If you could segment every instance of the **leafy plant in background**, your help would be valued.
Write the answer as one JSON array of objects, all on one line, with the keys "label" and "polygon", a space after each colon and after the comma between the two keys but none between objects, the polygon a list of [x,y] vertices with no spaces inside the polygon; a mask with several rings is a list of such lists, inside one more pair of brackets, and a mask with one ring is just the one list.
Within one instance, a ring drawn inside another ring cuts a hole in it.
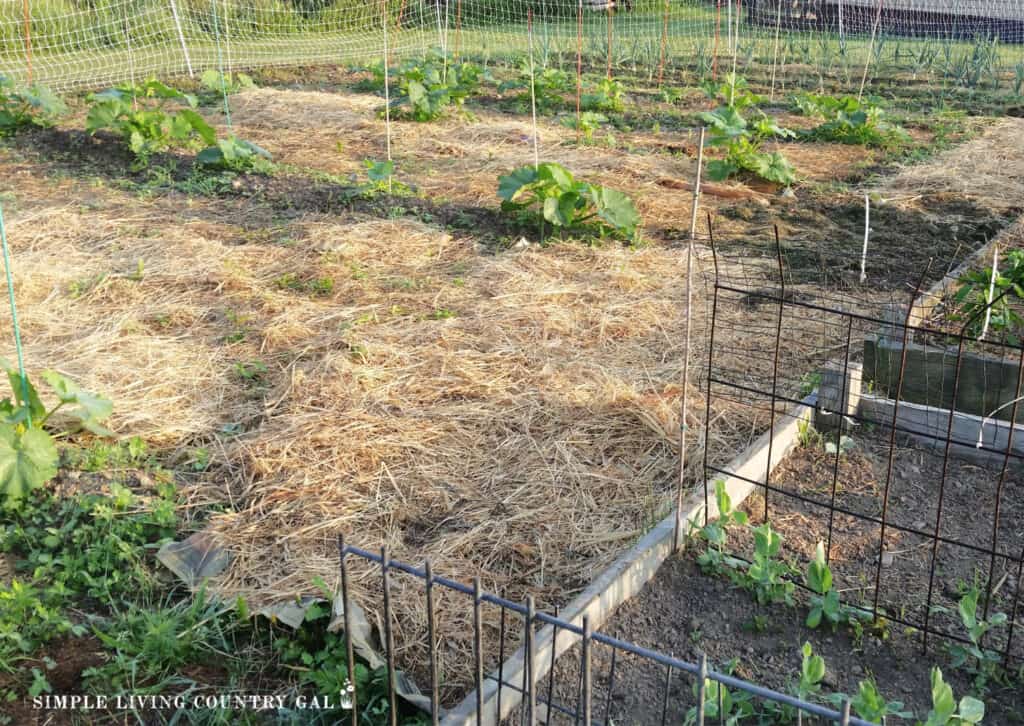
[{"label": "leafy plant in background", "polygon": [[710,179],[720,181],[744,172],[778,184],[789,185],[796,181],[795,171],[786,158],[779,152],[763,153],[761,149],[764,141],[770,138],[791,138],[796,135],[790,130],[780,126],[762,112],[756,109],[756,115],[751,123],[733,106],[724,106],[712,112],[702,112],[699,117],[709,126],[708,145],[725,148],[725,158],[708,161],[707,172]]},{"label": "leafy plant in background", "polygon": [[545,221],[560,229],[581,230],[590,222],[595,221],[603,228],[609,228],[630,239],[634,238],[641,218],[630,198],[622,192],[598,185],[577,181],[570,172],[557,163],[547,162],[536,166],[525,166],[499,178],[498,196],[502,199],[502,210],[509,211],[536,210]]},{"label": "leafy plant in background", "polygon": [[[190,146],[198,140],[210,145],[216,144],[216,132],[195,110],[197,98],[152,79],[140,85],[124,85],[88,96],[91,104],[86,121],[86,130],[93,134],[102,129],[108,129],[121,136],[137,159],[137,167],[144,167],[152,154],[165,151],[173,147]],[[172,103],[178,106],[171,108]]]},{"label": "leafy plant in background", "polygon": [[701,88],[710,99],[717,100],[724,106],[740,110],[755,106],[764,101],[762,97],[750,91],[748,82],[742,77],[729,72],[721,83],[710,80],[701,83]]},{"label": "leafy plant in background", "polygon": [[625,108],[623,96],[625,89],[621,82],[606,78],[598,82],[592,91],[581,96],[581,110],[610,113],[622,112]]},{"label": "leafy plant in background", "polygon": [[[565,103],[565,95],[573,89],[572,82],[568,73],[563,70],[555,68],[545,68],[539,71],[535,69],[532,75],[533,79],[534,97],[538,113],[544,114],[556,111]],[[531,72],[528,63],[520,67],[518,78],[503,81],[498,88],[499,92],[520,91],[516,97],[519,110],[524,112],[530,108],[531,98]]]},{"label": "leafy plant in background", "polygon": [[795,585],[786,578],[792,573],[792,568],[786,563],[777,559],[781,548],[782,538],[778,533],[772,530],[770,523],[766,522],[752,529],[754,537],[754,550],[753,559],[743,576],[741,583],[753,592],[760,604],[783,602],[792,605]]},{"label": "leafy plant in background", "polygon": [[225,139],[220,139],[214,144],[204,149],[197,154],[196,161],[201,167],[226,171],[267,173],[273,170],[272,156],[268,151],[255,144],[232,135]]},{"label": "leafy plant in background", "polygon": [[211,94],[220,94],[225,92],[229,95],[256,88],[256,84],[250,76],[241,72],[236,74],[222,73],[215,69],[209,69],[202,74],[200,81],[204,89]]},{"label": "leafy plant in background", "polygon": [[26,493],[43,485],[57,474],[58,455],[53,436],[45,427],[59,410],[71,428],[64,429],[64,433],[84,429],[101,436],[112,435],[101,423],[112,413],[112,405],[109,400],[82,390],[72,381],[52,370],[43,371],[42,377],[57,397],[57,403],[47,410],[35,387],[27,377],[23,379],[17,368],[5,359],[0,358],[0,368],[6,371],[14,396],[0,401],[0,492],[3,496],[3,508],[16,508]]},{"label": "leafy plant in background", "polygon": [[[1002,270],[998,270],[993,289],[989,329],[1003,334],[1008,342],[1018,346],[1024,334],[1024,317],[1015,309],[1024,299],[1024,250],[1012,250],[1007,255]],[[970,270],[959,278],[960,287],[953,299],[958,308],[952,318],[956,320],[971,321],[966,332],[975,337],[980,336],[984,323],[984,311],[989,305],[989,291],[992,284],[991,270]]]},{"label": "leafy plant in background", "polygon": [[901,126],[886,122],[884,109],[874,104],[865,103],[852,96],[838,97],[805,93],[793,98],[793,106],[803,115],[820,118],[824,121],[818,126],[803,133],[804,137],[815,140],[888,148],[894,148],[911,141],[909,134]]},{"label": "leafy plant in background", "polygon": [[731,525],[746,526],[749,518],[745,512],[734,510],[724,481],[719,479],[714,482],[716,503],[719,514],[718,518],[707,522],[697,533],[709,546],[696,558],[703,571],[720,573],[741,565],[739,560],[727,556],[724,551],[727,540],[727,528]]},{"label": "leafy plant in background", "polygon": [[985,712],[985,704],[981,701],[970,696],[964,696],[957,704],[951,686],[944,681],[941,671],[938,667],[933,667],[930,674],[932,706],[922,726],[968,726],[981,723]]},{"label": "leafy plant in background", "polygon": [[[975,583],[964,592],[958,603],[957,612],[970,643],[949,643],[948,648],[954,668],[963,668],[974,676],[975,687],[980,692],[984,692],[991,680],[998,680],[1001,675],[1001,658],[997,652],[984,648],[982,641],[986,634],[994,628],[1005,626],[1008,619],[1005,613],[995,613],[986,619],[978,612],[978,606],[981,595],[981,588]],[[936,612],[948,612],[947,608],[937,606],[932,609]]]},{"label": "leafy plant in background", "polygon": [[399,115],[415,121],[425,122],[439,118],[452,106],[461,108],[465,99],[477,91],[486,74],[480,66],[469,62],[449,63],[442,54],[432,53],[421,61],[408,61],[398,68],[395,77],[400,92],[390,102]]},{"label": "leafy plant in background", "polygon": [[581,133],[581,140],[584,145],[589,145],[594,143],[594,133],[599,130],[603,124],[608,122],[608,117],[603,114],[595,112],[588,111],[581,113],[579,119],[574,116],[567,117],[562,120],[562,124],[569,128],[578,129]]},{"label": "leafy plant in background", "polygon": [[8,135],[28,126],[45,127],[52,126],[58,118],[66,112],[66,107],[59,97],[47,88],[38,84],[26,87],[18,85],[10,78],[0,75],[0,135]]}]

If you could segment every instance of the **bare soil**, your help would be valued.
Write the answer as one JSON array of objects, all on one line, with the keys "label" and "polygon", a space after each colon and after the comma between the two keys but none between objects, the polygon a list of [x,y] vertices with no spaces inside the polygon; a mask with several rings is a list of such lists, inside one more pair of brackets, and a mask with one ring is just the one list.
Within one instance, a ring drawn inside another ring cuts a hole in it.
[{"label": "bare soil", "polygon": [[[935,570],[931,603],[930,629],[955,636],[965,635],[955,611],[963,587],[978,582],[984,589],[989,577],[990,557],[967,547],[990,549],[997,491],[1000,504],[992,598],[987,612],[1017,614],[1006,682],[988,687],[986,724],[1024,723],[1024,694],[1017,669],[1024,654],[1019,561],[1024,543],[1024,472],[1020,468],[982,467],[953,458],[948,461],[942,500],[941,536],[966,546],[933,542],[939,487],[943,479],[941,453],[898,440],[893,456],[884,550],[879,551],[881,527],[860,518],[880,518],[889,461],[888,438],[869,433],[856,435],[856,447],[840,457],[834,505],[852,514],[836,513],[829,540],[829,514],[835,458],[818,441],[796,448],[772,475],[772,486],[821,503],[807,504],[779,492],[769,492],[770,522],[783,538],[781,557],[803,572],[818,541],[829,542],[834,585],[846,602],[872,609],[877,564],[882,556],[878,610],[886,624],[856,636],[848,629],[806,628],[806,593],[797,589],[797,607],[758,604],[753,596],[722,577],[703,573],[695,560],[700,544],[666,562],[640,596],[621,606],[602,632],[694,663],[703,651],[719,670],[735,658],[737,675],[782,691],[792,687],[799,673],[801,644],[808,641],[828,665],[825,691],[853,694],[860,680],[873,677],[886,698],[902,701],[922,719],[930,706],[929,669],[938,664],[958,695],[973,689],[971,675],[951,667],[945,638],[932,634],[925,653],[922,634],[934,548]],[[610,651],[595,645],[595,696],[599,714],[607,711],[616,723],[660,723],[664,706],[666,669],[641,658],[620,653],[609,698]],[[574,708],[578,690],[578,652],[577,648],[557,664],[556,701]],[[692,680],[677,673],[669,690],[668,723],[678,723],[693,704]],[[742,505],[754,525],[764,520],[764,494],[754,494]],[[730,550],[744,558],[751,555],[750,537],[731,529]],[[986,647],[1006,650],[1010,628],[992,630]]]}]

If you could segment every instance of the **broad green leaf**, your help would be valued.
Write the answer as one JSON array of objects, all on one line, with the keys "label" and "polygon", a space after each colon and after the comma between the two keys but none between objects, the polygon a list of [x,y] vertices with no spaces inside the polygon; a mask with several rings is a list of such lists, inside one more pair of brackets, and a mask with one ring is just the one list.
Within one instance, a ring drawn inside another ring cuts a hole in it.
[{"label": "broad green leaf", "polygon": [[23,379],[18,368],[5,358],[0,357],[0,367],[7,373],[9,384],[15,396],[16,407],[12,411],[14,420],[22,422],[30,415],[33,421],[37,422],[45,416],[46,409],[39,396],[36,388],[28,378]]},{"label": "broad green leaf", "polygon": [[53,389],[63,403],[74,404],[78,407],[64,412],[69,416],[77,420],[86,429],[99,435],[111,435],[109,431],[99,423],[109,417],[113,410],[113,405],[110,400],[83,390],[77,384],[53,370],[46,370],[41,374],[43,378]]},{"label": "broad green leaf", "polygon": [[523,188],[537,181],[537,170],[532,166],[525,166],[515,170],[507,175],[500,176],[499,181],[498,196],[503,200],[511,202],[515,197]]},{"label": "broad green leaf", "polygon": [[590,185],[589,192],[598,216],[613,227],[627,235],[632,236],[640,222],[640,216],[631,199],[625,194],[617,190],[606,187]]},{"label": "broad green leaf", "polygon": [[739,172],[739,167],[732,163],[726,160],[710,160],[706,167],[706,172],[709,179],[713,181],[723,181]]},{"label": "broad green leaf", "polygon": [[951,686],[944,681],[941,671],[938,667],[933,667],[930,675],[932,703],[932,708],[928,715],[925,726],[945,726],[956,709],[956,704]]},{"label": "broad green leaf", "polygon": [[86,124],[86,131],[90,133],[94,133],[98,130],[113,127],[118,118],[124,110],[119,101],[113,101],[104,103],[97,104],[91,107],[87,115]]},{"label": "broad green leaf", "polygon": [[188,124],[200,137],[206,144],[214,144],[216,141],[216,132],[205,120],[202,116],[193,110],[189,109],[183,109],[178,113],[178,117],[184,119]]},{"label": "broad green leaf", "polygon": [[551,163],[544,163],[539,166],[538,173],[538,178],[551,180],[556,184],[560,191],[565,192],[571,191],[575,189],[575,182],[571,173],[563,167],[557,164]]},{"label": "broad green leaf", "polygon": [[0,424],[0,490],[3,494],[4,507],[13,508],[28,492],[41,486],[54,477],[57,473],[58,453],[50,435],[41,429],[30,428],[21,433],[12,425]]},{"label": "broad green leaf", "polygon": [[206,166],[223,166],[225,159],[222,151],[219,146],[210,146],[200,151],[196,156],[196,161],[200,164]]},{"label": "broad green leaf", "polygon": [[970,696],[964,696],[960,701],[958,711],[958,715],[961,720],[971,724],[977,724],[981,722],[984,717],[985,711],[985,704],[981,701]]}]

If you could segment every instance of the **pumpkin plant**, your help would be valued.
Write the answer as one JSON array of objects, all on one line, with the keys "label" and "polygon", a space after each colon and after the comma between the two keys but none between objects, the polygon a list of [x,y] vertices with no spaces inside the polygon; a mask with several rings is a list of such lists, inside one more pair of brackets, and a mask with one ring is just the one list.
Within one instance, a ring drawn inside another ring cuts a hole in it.
[{"label": "pumpkin plant", "polygon": [[499,178],[498,196],[502,199],[502,209],[510,213],[534,208],[543,219],[558,228],[578,231],[596,219],[601,227],[609,228],[633,239],[641,219],[632,200],[625,193],[603,186],[577,181],[569,171],[557,163],[547,162],[535,166],[525,166]]},{"label": "pumpkin plant", "polygon": [[16,508],[27,493],[45,484],[56,475],[59,458],[53,433],[55,416],[59,411],[65,425],[56,435],[61,435],[84,429],[101,437],[113,434],[101,424],[112,413],[112,403],[107,399],[82,389],[74,382],[53,370],[45,370],[41,376],[57,398],[56,403],[47,409],[33,383],[7,360],[0,357],[0,366],[6,373],[14,395],[0,401],[0,504],[4,508]]}]

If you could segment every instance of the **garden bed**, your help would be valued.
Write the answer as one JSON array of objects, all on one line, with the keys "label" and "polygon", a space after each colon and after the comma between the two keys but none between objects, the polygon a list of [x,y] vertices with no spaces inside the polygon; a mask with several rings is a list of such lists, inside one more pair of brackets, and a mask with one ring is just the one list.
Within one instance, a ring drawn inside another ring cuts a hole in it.
[{"label": "garden bed", "polygon": [[[702,243],[698,249],[693,347],[684,349],[684,255],[694,163],[690,115],[709,103],[692,99],[674,128],[617,129],[615,146],[576,147],[573,131],[551,120],[540,121],[540,151],[586,178],[629,192],[646,218],[643,245],[556,239],[538,245],[535,228],[509,222],[498,214],[497,176],[531,161],[530,125],[522,116],[480,103],[472,118],[453,116],[431,124],[393,123],[397,179],[419,191],[410,196],[354,194],[368,159],[384,159],[384,125],[374,96],[267,88],[232,97],[234,131],[266,146],[283,166],[270,178],[247,174],[212,181],[175,155],[155,157],[151,169],[130,173],[113,137],[81,135],[82,109],[58,130],[27,133],[6,143],[0,168],[11,182],[7,210],[16,290],[29,370],[52,363],[115,402],[114,430],[143,437],[183,480],[185,527],[210,526],[233,556],[232,567],[212,584],[219,594],[245,597],[252,608],[319,593],[314,581],[337,584],[337,534],[372,550],[387,541],[393,557],[417,563],[429,555],[437,573],[482,578],[484,588],[518,600],[532,593],[543,610],[564,604],[663,514],[675,488],[683,355],[702,361],[712,255]],[[722,274],[765,282],[776,272],[770,225],[780,220],[787,267],[800,294],[819,301],[856,286],[863,221],[860,193],[845,186],[883,155],[846,145],[780,143],[807,175],[792,197],[730,182],[733,196],[708,194],[701,204],[715,219]],[[938,191],[890,201],[877,211],[865,300],[878,307],[907,292],[930,255],[953,259],[979,245],[1016,211],[1003,200],[986,200],[987,178],[953,196]],[[712,461],[727,461],[766,428],[766,417],[724,400],[712,405]],[[423,665],[421,592],[396,580],[401,663]],[[464,616],[448,611],[442,621],[451,671],[442,696],[449,704],[465,691],[469,639]],[[1004,121],[931,163],[942,168],[1014,138],[1020,127]],[[726,312],[749,327],[773,325],[775,310],[754,305]],[[782,350],[781,365],[798,378],[817,342]],[[746,365],[744,329],[722,325],[717,338]],[[370,599],[378,585],[367,568],[352,574],[359,597]],[[1000,168],[1007,186],[1024,183],[1019,159]],[[694,384],[689,406],[703,415],[703,397]]]},{"label": "garden bed", "polygon": [[[623,605],[601,629],[607,634],[693,662],[704,652],[719,671],[735,658],[735,674],[782,691],[792,690],[799,676],[801,644],[808,641],[828,665],[823,692],[855,694],[858,682],[872,677],[887,699],[900,700],[921,719],[930,708],[929,669],[938,664],[958,695],[973,690],[972,675],[952,665],[944,638],[931,635],[927,655],[922,656],[922,632],[905,624],[923,620],[928,589],[932,540],[896,528],[933,532],[942,457],[910,444],[896,442],[884,552],[878,553],[879,527],[841,513],[835,515],[830,564],[835,586],[845,603],[872,609],[876,564],[881,553],[880,627],[866,624],[860,634],[843,625],[835,632],[825,625],[813,630],[805,625],[809,595],[797,589],[795,607],[782,604],[758,604],[756,598],[723,576],[704,572],[695,559],[704,546],[696,541],[682,554],[669,559],[641,595]],[[980,467],[954,458],[950,460],[943,504],[941,536],[981,548],[989,548],[999,468]],[[856,446],[841,456],[835,505],[861,515],[879,518],[887,464],[888,440],[872,433],[856,435]],[[934,581],[930,627],[960,638],[967,634],[955,611],[965,588],[977,582],[984,589],[989,567],[988,556],[940,542]],[[610,700],[612,719],[627,717],[641,724],[661,721],[666,671],[655,664],[620,652]],[[796,565],[800,582],[818,542],[828,542],[828,509],[770,492],[771,527],[783,537],[779,557]],[[772,474],[772,486],[829,504],[835,458],[816,439],[796,448]],[[1019,621],[1013,634],[1008,682],[988,685],[986,723],[1015,723],[1024,717],[1024,695],[1012,679],[1024,652]],[[1024,472],[1013,466],[1006,475],[1001,498],[999,549],[1019,559],[1023,542],[1020,526]],[[1018,592],[1019,565],[997,556],[992,582],[996,590],[988,612],[1013,614]],[[579,650],[575,647],[556,666],[556,699],[573,707],[576,696]],[[603,714],[608,702],[609,655],[606,648],[594,647],[595,712]],[[677,674],[668,703],[669,722],[678,722],[693,705],[692,679]],[[750,532],[732,526],[727,550],[746,558],[752,555]],[[754,526],[763,521],[764,499],[756,490],[741,506]],[[1005,649],[1008,630],[1005,626],[991,631],[986,647]]]}]

